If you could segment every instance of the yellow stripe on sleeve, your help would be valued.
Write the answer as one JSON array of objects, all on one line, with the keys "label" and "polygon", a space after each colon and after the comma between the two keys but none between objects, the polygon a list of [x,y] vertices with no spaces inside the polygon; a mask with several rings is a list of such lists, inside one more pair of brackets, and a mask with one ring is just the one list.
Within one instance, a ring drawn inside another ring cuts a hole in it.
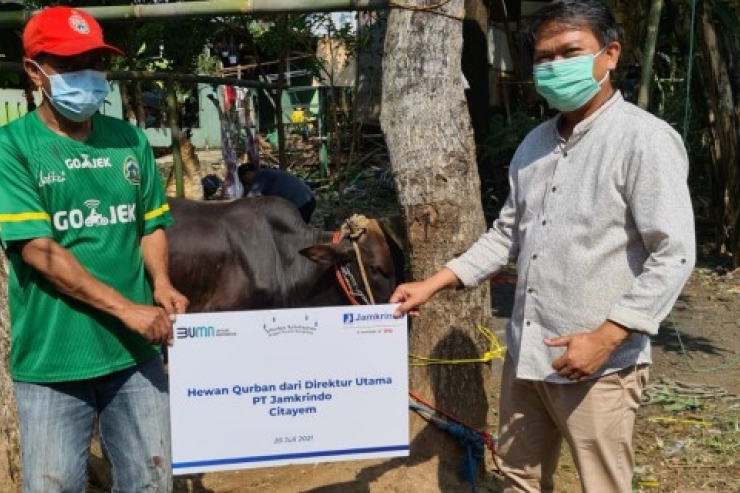
[{"label": "yellow stripe on sleeve", "polygon": [[45,212],[23,212],[25,213],[4,214],[0,214],[0,223],[4,222],[8,223],[13,222],[21,222],[35,220],[40,220],[51,221],[50,215]]},{"label": "yellow stripe on sleeve", "polygon": [[162,215],[170,209],[169,204],[165,204],[158,208],[148,212],[144,214],[144,220],[146,221]]}]

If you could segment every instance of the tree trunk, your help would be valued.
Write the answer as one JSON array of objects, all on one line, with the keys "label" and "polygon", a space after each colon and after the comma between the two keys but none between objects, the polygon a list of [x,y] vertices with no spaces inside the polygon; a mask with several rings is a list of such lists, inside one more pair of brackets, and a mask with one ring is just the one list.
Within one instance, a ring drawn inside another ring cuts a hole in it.
[{"label": "tree trunk", "polygon": [[723,51],[715,29],[716,24],[711,7],[707,2],[702,2],[698,23],[699,31],[698,40],[702,56],[705,91],[708,101],[708,127],[712,143],[710,147],[716,180],[714,198],[717,202],[712,206],[721,218],[721,234],[728,253],[732,254],[735,268],[740,264],[740,246],[738,226],[740,194],[738,166],[738,123],[735,109],[736,99],[731,83],[726,58],[729,51],[726,46]]},{"label": "tree trunk", "polygon": [[[395,10],[390,13],[385,45],[381,123],[391,156],[391,162],[408,233],[413,279],[423,279],[438,270],[453,256],[467,249],[485,229],[475,157],[475,145],[462,83],[461,67],[463,0],[453,0],[438,9],[447,15],[421,10]],[[477,334],[477,324],[490,324],[490,296],[488,286],[474,290],[442,293],[425,305],[421,317],[413,322],[409,340],[411,354],[448,359],[471,358],[486,350]],[[411,367],[410,390],[432,402],[438,408],[475,428],[484,428],[487,420],[490,367],[480,364]],[[427,491],[468,491],[460,475],[462,456],[458,441],[413,415],[411,425],[412,440],[410,464],[417,476],[429,481]],[[430,473],[417,470],[425,465],[438,468],[438,482],[431,480]],[[406,1],[411,8],[424,7],[424,0]]]},{"label": "tree trunk", "polygon": [[[488,42],[487,37],[489,13],[485,0],[465,0],[465,12],[466,16],[463,26],[462,68],[470,88],[465,92],[476,144],[479,147],[484,141],[487,133],[490,116],[489,103],[489,85]],[[491,178],[489,169],[478,166],[483,184],[487,178]]]},{"label": "tree trunk", "polygon": [[0,357],[3,361],[0,370],[0,485],[3,485],[3,491],[14,492],[20,490],[20,458],[19,435],[14,395],[8,365],[10,342],[10,328],[8,307],[7,288],[8,264],[4,252],[0,251]]},{"label": "tree trunk", "polygon": [[631,64],[638,64],[642,62],[642,50],[646,29],[647,9],[646,3],[653,0],[604,0],[604,4],[611,10],[623,34],[620,40],[622,51],[620,57],[620,66],[625,67]]}]

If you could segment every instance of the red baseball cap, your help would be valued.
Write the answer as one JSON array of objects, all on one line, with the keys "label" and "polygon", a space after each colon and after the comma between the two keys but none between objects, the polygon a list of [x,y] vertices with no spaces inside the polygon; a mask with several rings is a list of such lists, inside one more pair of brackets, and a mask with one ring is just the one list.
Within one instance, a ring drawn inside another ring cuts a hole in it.
[{"label": "red baseball cap", "polygon": [[72,56],[98,49],[120,56],[125,55],[122,51],[104,42],[102,29],[94,18],[82,10],[64,6],[58,6],[45,9],[32,17],[26,25],[22,35],[22,42],[26,56],[33,59],[41,52],[59,56]]}]

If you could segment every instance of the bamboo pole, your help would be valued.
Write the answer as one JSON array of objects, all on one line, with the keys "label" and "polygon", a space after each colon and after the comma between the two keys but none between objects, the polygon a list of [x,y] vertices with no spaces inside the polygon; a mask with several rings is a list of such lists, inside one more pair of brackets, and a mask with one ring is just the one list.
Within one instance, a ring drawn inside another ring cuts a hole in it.
[{"label": "bamboo pole", "polygon": [[263,88],[271,88],[273,84],[256,81],[243,80],[230,77],[221,77],[200,75],[184,74],[171,74],[160,72],[136,71],[114,71],[106,73],[109,80],[173,80],[174,82],[197,83],[221,85],[228,85],[240,87]]},{"label": "bamboo pole", "polygon": [[[119,72],[107,72],[107,80],[132,80],[136,81],[147,80],[166,80],[166,102],[168,121],[171,134],[176,192],[177,197],[184,197],[184,184],[181,152],[180,148],[181,142],[181,131],[178,125],[177,116],[177,101],[174,86],[174,82],[187,82],[262,88],[275,88],[273,84],[229,78],[183,74],[171,74],[155,72],[135,71],[123,71]],[[0,72],[24,73],[23,64],[15,62],[0,62]]]},{"label": "bamboo pole", "polygon": [[646,110],[649,104],[651,83],[653,72],[653,63],[658,32],[663,4],[663,0],[652,0],[649,15],[647,33],[645,44],[644,56],[642,62],[641,77],[637,105],[641,108]]},{"label": "bamboo pole", "polygon": [[[250,81],[227,77],[220,77],[200,75],[184,74],[176,74],[160,72],[138,71],[114,71],[106,73],[108,80],[171,80],[175,82],[200,83],[222,85],[229,85],[233,86],[271,89],[276,86],[273,84],[256,81]],[[0,72],[23,73],[24,69],[22,63],[0,61]]]},{"label": "bamboo pole", "polygon": [[173,163],[174,167],[176,196],[180,198],[184,197],[184,187],[183,168],[181,148],[181,132],[178,120],[178,107],[174,81],[171,79],[166,80],[166,100],[167,118],[171,136]]},{"label": "bamboo pole", "polygon": [[[115,21],[135,19],[161,20],[183,18],[228,16],[232,15],[253,14],[301,13],[389,9],[391,0],[316,0],[312,1],[300,0],[213,0],[207,1],[183,2],[160,4],[147,4],[112,6],[95,6],[81,8],[100,21]],[[23,11],[0,12],[0,27],[25,24],[38,11],[27,10]]]}]

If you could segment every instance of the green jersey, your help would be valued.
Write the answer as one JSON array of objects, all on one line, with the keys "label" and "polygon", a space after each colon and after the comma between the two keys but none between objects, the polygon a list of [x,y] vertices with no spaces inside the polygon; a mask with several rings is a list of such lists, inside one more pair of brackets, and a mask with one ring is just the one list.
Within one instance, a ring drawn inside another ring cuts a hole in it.
[{"label": "green jersey", "polygon": [[44,276],[23,261],[18,250],[8,247],[11,242],[42,237],[51,238],[71,252],[92,275],[135,303],[153,304],[152,291],[145,271],[140,243],[142,237],[172,222],[149,142],[139,129],[119,120],[97,114],[92,119],[92,131],[84,143],[55,134],[33,112],[0,128],[0,237],[10,260],[9,303],[11,319],[11,376],[18,381],[46,383],[94,378],[130,367],[156,355],[157,350],[116,318],[60,293]]}]

